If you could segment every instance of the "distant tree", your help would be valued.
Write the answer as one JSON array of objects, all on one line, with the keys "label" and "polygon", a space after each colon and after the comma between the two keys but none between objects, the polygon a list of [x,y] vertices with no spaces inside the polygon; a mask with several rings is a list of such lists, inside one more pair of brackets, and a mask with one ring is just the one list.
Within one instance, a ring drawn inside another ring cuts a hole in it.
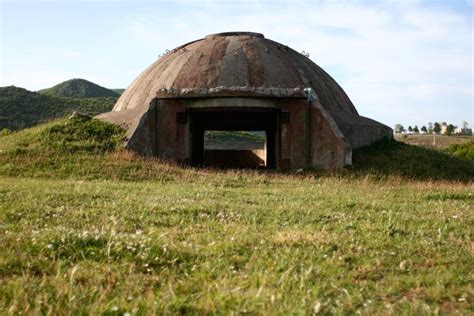
[{"label": "distant tree", "polygon": [[447,126],[446,133],[448,136],[452,134],[454,131],[455,127],[451,124],[450,124]]},{"label": "distant tree", "polygon": [[411,124],[408,128],[408,132],[412,133],[413,131],[413,127],[412,129]]},{"label": "distant tree", "polygon": [[413,131],[415,134],[419,134],[419,130],[417,125],[415,125],[414,129],[413,127]]},{"label": "distant tree", "polygon": [[421,128],[421,131],[425,133],[427,133],[427,129],[425,125],[424,124]]},{"label": "distant tree", "polygon": [[433,132],[433,124],[432,122],[428,122],[428,127],[427,132],[430,134],[434,133]]},{"label": "distant tree", "polygon": [[462,128],[464,129],[468,129],[468,122],[464,121],[462,123]]},{"label": "distant tree", "polygon": [[396,124],[394,130],[395,128],[395,133],[400,134],[404,132],[405,130],[403,126],[404,125],[398,124]]},{"label": "distant tree", "polygon": [[439,134],[441,131],[441,125],[437,122],[434,123],[433,131],[434,133]]}]

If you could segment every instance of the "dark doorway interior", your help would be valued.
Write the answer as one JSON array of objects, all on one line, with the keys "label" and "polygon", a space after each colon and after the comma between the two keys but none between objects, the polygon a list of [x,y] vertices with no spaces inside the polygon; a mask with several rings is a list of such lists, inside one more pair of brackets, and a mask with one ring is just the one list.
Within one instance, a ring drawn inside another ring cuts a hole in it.
[{"label": "dark doorway interior", "polygon": [[[192,164],[197,166],[212,165],[220,167],[229,167],[234,168],[249,167],[241,162],[246,159],[236,151],[224,153],[219,153],[221,158],[215,159],[215,153],[208,152],[206,160],[205,140],[204,136],[206,131],[264,131],[266,140],[265,147],[266,156],[264,166],[267,168],[274,168],[276,164],[276,153],[277,121],[278,118],[276,109],[268,109],[264,108],[260,109],[224,108],[214,108],[210,109],[193,109],[190,113],[191,118],[192,160]],[[240,154],[243,155],[243,150]],[[218,163],[222,161],[225,163]]]}]

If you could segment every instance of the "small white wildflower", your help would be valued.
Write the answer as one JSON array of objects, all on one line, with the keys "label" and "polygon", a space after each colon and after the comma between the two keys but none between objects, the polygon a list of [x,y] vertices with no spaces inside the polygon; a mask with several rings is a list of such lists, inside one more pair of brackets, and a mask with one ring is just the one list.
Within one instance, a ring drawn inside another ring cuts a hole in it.
[{"label": "small white wildflower", "polygon": [[52,244],[48,244],[47,247],[48,249],[52,249],[53,247],[53,245]]},{"label": "small white wildflower", "polygon": [[117,306],[113,306],[115,307],[112,307],[112,311],[118,311],[118,307]]},{"label": "small white wildflower", "polygon": [[128,312],[126,312],[122,315],[125,316],[129,316],[132,315]]},{"label": "small white wildflower", "polygon": [[321,303],[319,301],[317,302],[316,303],[313,308],[314,313],[317,314],[320,312],[321,307]]},{"label": "small white wildflower", "polygon": [[406,261],[404,260],[400,262],[399,266],[400,270],[405,270],[406,266]]}]

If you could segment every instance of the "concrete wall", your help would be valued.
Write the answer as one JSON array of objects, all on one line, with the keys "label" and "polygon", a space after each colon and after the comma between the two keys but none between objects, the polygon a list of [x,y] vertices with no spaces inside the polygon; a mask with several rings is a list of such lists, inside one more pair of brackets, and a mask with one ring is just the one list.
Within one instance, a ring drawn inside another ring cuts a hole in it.
[{"label": "concrete wall", "polygon": [[[326,169],[338,169],[350,162],[351,146],[360,146],[391,133],[390,129],[379,123],[365,118],[355,117],[343,117],[337,114],[330,114],[322,108],[316,99],[310,109],[310,120],[308,116],[308,105],[306,99],[298,98],[221,98],[217,99],[161,99],[152,101],[146,111],[141,115],[136,115],[133,121],[125,111],[122,115],[104,115],[99,118],[119,124],[124,122],[130,125],[127,147],[144,155],[153,155],[163,159],[170,159],[182,162],[190,161],[191,155],[191,136],[192,130],[187,110],[195,108],[232,107],[244,110],[252,108],[274,108],[282,112],[279,117],[279,128],[276,145],[276,167],[283,169],[295,169],[307,167],[314,167]],[[349,134],[350,143],[343,135],[338,126],[342,126],[344,134]],[[226,153],[227,159],[232,156]]]},{"label": "concrete wall", "polygon": [[[163,159],[171,159],[179,161],[189,161],[191,157],[191,130],[190,121],[185,110],[195,108],[207,108],[229,106],[246,108],[255,107],[275,107],[281,110],[282,114],[280,120],[280,132],[278,136],[276,167],[283,169],[295,169],[309,167],[314,167],[328,169],[336,169],[344,166],[347,155],[350,150],[345,142],[336,136],[332,125],[316,106],[311,107],[311,123],[308,118],[308,105],[306,100],[293,98],[280,99],[224,98],[220,99],[197,99],[193,100],[173,99],[163,99],[156,102],[155,110],[150,110],[143,119],[142,128],[135,133],[133,147],[142,148],[150,148],[154,154]],[[215,157],[218,161],[223,153],[214,153],[208,152],[209,157]],[[146,144],[153,140],[154,136],[156,146],[147,146]],[[232,155],[225,153],[226,159],[230,159]],[[307,126],[311,124],[311,133]]]},{"label": "concrete wall", "polygon": [[127,142],[126,147],[131,149],[142,155],[147,156],[155,156],[157,153],[156,143],[157,141],[156,137],[158,136],[153,132],[156,130],[157,120],[156,115],[157,107],[156,101],[152,101],[149,105],[147,111],[142,114],[135,116],[135,120],[132,122],[131,126],[128,131],[127,136],[129,138]]},{"label": "concrete wall", "polygon": [[189,146],[189,125],[186,116],[186,107],[184,102],[178,99],[167,99],[163,100],[158,100],[157,111],[156,115],[157,119],[157,124],[155,129],[150,129],[150,132],[157,134],[157,150],[156,152],[157,156],[163,159],[172,159],[181,162],[187,161],[190,155]]},{"label": "concrete wall", "polygon": [[[280,155],[280,163],[276,166],[285,169],[296,169],[306,167],[306,157],[308,153],[308,134],[306,133],[307,127],[307,110],[308,108],[306,99],[293,99],[281,104],[281,109],[282,113],[288,113],[282,115],[280,121],[281,134],[280,139],[280,146],[281,150]],[[287,121],[283,120],[284,116],[287,116]]]},{"label": "concrete wall", "polygon": [[311,147],[312,151],[311,156],[311,163],[312,167],[324,169],[335,170],[344,167],[348,162],[347,160],[351,153],[351,149],[345,140],[337,135],[333,125],[319,108],[315,106],[312,106],[311,111],[311,125],[312,129],[311,134]]},{"label": "concrete wall", "polygon": [[369,145],[384,138],[393,138],[393,130],[389,127],[376,121],[365,117],[342,112],[330,112],[332,117],[335,119],[340,129],[350,143],[352,148],[354,149]]}]

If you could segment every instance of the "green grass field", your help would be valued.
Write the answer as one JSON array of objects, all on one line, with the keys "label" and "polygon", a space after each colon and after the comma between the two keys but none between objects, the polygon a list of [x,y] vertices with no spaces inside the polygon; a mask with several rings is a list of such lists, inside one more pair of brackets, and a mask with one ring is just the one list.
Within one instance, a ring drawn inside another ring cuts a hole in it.
[{"label": "green grass field", "polygon": [[441,149],[445,149],[453,145],[458,145],[463,144],[470,141],[474,141],[474,136],[454,135],[449,136],[445,135],[439,135],[417,134],[410,134],[412,135],[395,136],[398,141],[413,145],[421,146],[425,147]]},{"label": "green grass field", "polygon": [[354,168],[331,174],[309,170],[302,173],[288,173],[267,171],[194,169],[137,157],[119,148],[120,131],[104,123],[64,120],[0,137],[0,308],[0,314],[102,314],[106,315],[191,314],[373,314],[392,315],[474,314],[474,240],[474,162],[432,150],[399,143],[383,143],[354,153]]}]

